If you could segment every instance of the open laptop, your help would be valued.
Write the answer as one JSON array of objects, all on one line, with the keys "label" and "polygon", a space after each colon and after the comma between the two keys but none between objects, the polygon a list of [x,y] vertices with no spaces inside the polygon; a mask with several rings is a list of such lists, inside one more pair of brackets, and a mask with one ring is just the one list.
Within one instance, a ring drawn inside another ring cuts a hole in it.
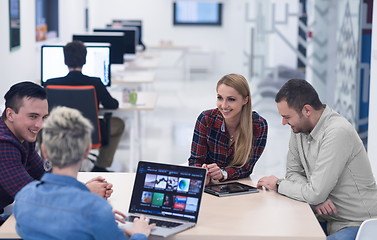
[{"label": "open laptop", "polygon": [[[151,235],[166,237],[192,227],[197,223],[202,196],[205,183],[206,169],[186,166],[140,161],[138,164],[132,195],[129,208],[129,212],[127,221],[132,222],[134,218],[142,214],[150,218],[150,223],[156,223],[156,227],[152,230]],[[127,227],[128,223],[122,227]]]}]

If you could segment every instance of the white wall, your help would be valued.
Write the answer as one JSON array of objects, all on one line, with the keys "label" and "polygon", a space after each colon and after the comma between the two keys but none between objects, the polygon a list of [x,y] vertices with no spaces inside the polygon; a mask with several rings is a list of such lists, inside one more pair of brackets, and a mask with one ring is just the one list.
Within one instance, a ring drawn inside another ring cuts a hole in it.
[{"label": "white wall", "polygon": [[[71,40],[72,33],[85,32],[85,22],[84,15],[86,3],[88,3],[90,15],[89,23],[90,29],[94,27],[101,27],[115,18],[131,18],[143,20],[143,39],[147,46],[157,45],[162,41],[170,41],[174,44],[196,46],[211,50],[215,53],[214,69],[219,76],[232,72],[240,73],[246,75],[248,60],[244,54],[249,48],[250,23],[245,23],[246,3],[251,0],[220,0],[223,4],[223,25],[219,27],[172,26],[172,0],[108,0],[104,1],[98,0],[65,0],[59,2],[59,39],[55,40],[63,43]],[[21,47],[15,51],[9,52],[9,36],[8,1],[2,0],[0,4],[0,30],[1,34],[0,43],[0,70],[2,74],[2,83],[0,87],[0,95],[3,96],[10,86],[19,81],[28,80],[39,82],[40,74],[40,47],[41,43],[35,43],[35,1],[25,0],[20,0],[21,6]],[[280,48],[281,40],[274,41],[271,47],[274,51],[270,52],[277,58],[272,65],[292,62],[291,51],[284,46]],[[297,3],[292,7],[297,9]],[[298,27],[294,27],[294,33]]]},{"label": "white wall", "polygon": [[64,42],[68,42],[72,40],[72,33],[83,32],[85,31],[85,4],[86,0],[59,0],[59,35],[60,33],[59,39]]},{"label": "white wall", "polygon": [[20,16],[21,34],[20,32],[21,47],[10,52],[9,33],[9,9],[8,5],[9,1],[2,0],[0,3],[0,30],[1,34],[0,41],[0,67],[1,77],[0,92],[1,102],[3,102],[2,98],[11,85],[21,80],[31,80],[36,74],[35,47],[35,2],[28,0],[20,0]]},{"label": "white wall", "polygon": [[202,26],[173,26],[172,0],[108,0],[104,1],[90,0],[90,28],[99,27],[103,27],[114,19],[143,19],[143,40],[147,47],[159,45],[161,41],[172,41],[174,45],[199,46],[214,51],[216,56],[215,67],[221,75],[231,72],[244,73],[245,69],[244,62],[243,50],[248,32],[245,31],[245,1],[237,0],[222,0],[223,4],[223,25],[214,27]]},{"label": "white wall", "polygon": [[[144,21],[143,39],[146,45],[157,45],[162,40],[168,40],[178,45],[189,45],[207,48],[215,52],[216,59],[215,64],[221,75],[231,72],[244,73],[245,69],[244,63],[243,48],[246,44],[246,33],[244,23],[244,12],[245,1],[237,1],[223,0],[224,5],[223,14],[223,26],[219,27],[174,27],[172,23],[172,0],[137,0],[108,0],[104,1],[92,0],[65,0],[59,2],[59,39],[54,41],[65,42],[70,41],[72,33],[85,31],[85,23],[84,14],[86,1],[90,5],[90,27],[100,27],[108,23],[114,18],[138,18]],[[0,70],[2,74],[2,83],[0,87],[0,95],[3,96],[10,86],[17,82],[25,80],[39,81],[40,67],[40,43],[35,43],[35,1],[25,0],[20,0],[21,16],[21,47],[11,52],[9,50],[9,36],[8,1],[2,0],[0,4],[0,30],[1,34],[0,43]]]},{"label": "white wall", "polygon": [[[35,1],[27,0],[20,0],[21,40],[21,47],[10,52],[9,47],[9,9],[7,0],[0,0],[0,30],[1,34],[0,41],[0,70],[1,74],[0,95],[0,103],[3,103],[3,96],[10,86],[17,82],[28,80],[34,81],[39,83],[40,73],[40,47],[42,43],[37,43],[35,40]],[[84,31],[84,0],[66,0],[62,1],[59,1],[59,10],[60,34],[61,38],[58,40],[65,42],[70,40],[71,38],[72,31]]]},{"label": "white wall", "polygon": [[374,174],[377,179],[377,118],[377,60],[377,4],[374,4],[373,14],[372,35],[372,46],[371,61],[370,84],[370,95],[369,112],[368,143],[368,152],[369,158],[371,162]]}]

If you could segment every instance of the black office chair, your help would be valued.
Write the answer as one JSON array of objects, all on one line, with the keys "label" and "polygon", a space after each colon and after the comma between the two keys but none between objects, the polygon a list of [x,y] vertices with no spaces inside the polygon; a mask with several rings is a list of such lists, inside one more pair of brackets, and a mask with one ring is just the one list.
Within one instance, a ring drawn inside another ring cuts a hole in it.
[{"label": "black office chair", "polygon": [[76,109],[80,111],[83,115],[85,117],[90,120],[94,128],[92,135],[92,149],[97,149],[102,146],[106,146],[109,142],[110,126],[110,119],[113,113],[107,112],[103,116],[99,116],[98,111],[98,106],[96,94],[94,86],[74,86],[54,85],[50,85],[46,87],[48,99],[49,109],[50,112],[55,106],[64,106]]}]

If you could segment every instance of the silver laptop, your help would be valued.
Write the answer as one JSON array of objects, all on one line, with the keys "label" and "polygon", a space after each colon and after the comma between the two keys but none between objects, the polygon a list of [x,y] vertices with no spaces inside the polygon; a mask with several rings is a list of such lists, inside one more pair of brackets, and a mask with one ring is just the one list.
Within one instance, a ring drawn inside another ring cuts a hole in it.
[{"label": "silver laptop", "polygon": [[[139,161],[137,170],[130,204],[128,217],[127,221],[132,222],[134,218],[142,214],[150,218],[150,223],[156,223],[156,227],[152,230],[151,235],[166,237],[192,227],[197,223],[199,212],[205,181],[206,173],[206,169],[194,167],[167,164],[151,162]],[[128,223],[122,227],[127,227]]]}]

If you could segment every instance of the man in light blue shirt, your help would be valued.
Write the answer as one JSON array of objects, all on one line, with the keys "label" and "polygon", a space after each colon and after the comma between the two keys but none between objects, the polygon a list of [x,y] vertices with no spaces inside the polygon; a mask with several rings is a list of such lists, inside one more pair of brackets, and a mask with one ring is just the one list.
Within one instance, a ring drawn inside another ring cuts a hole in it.
[{"label": "man in light blue shirt", "polygon": [[133,226],[123,231],[117,226],[116,219],[122,222],[121,217],[125,217],[122,213],[115,211],[120,216],[115,216],[111,207],[105,199],[90,192],[87,187],[76,179],[82,162],[88,155],[91,144],[91,135],[92,127],[89,121],[82,116],[79,111],[64,107],[59,107],[52,111],[49,117],[44,124],[43,135],[42,152],[52,164],[52,173],[46,173],[40,181],[35,181],[28,184],[17,194],[15,199],[14,214],[17,222],[16,229],[19,235],[24,239],[78,239],[82,240],[89,239],[127,239],[126,234],[131,235],[130,239],[141,240],[146,240],[155,224],[149,224],[149,220],[143,216],[135,220]]}]

